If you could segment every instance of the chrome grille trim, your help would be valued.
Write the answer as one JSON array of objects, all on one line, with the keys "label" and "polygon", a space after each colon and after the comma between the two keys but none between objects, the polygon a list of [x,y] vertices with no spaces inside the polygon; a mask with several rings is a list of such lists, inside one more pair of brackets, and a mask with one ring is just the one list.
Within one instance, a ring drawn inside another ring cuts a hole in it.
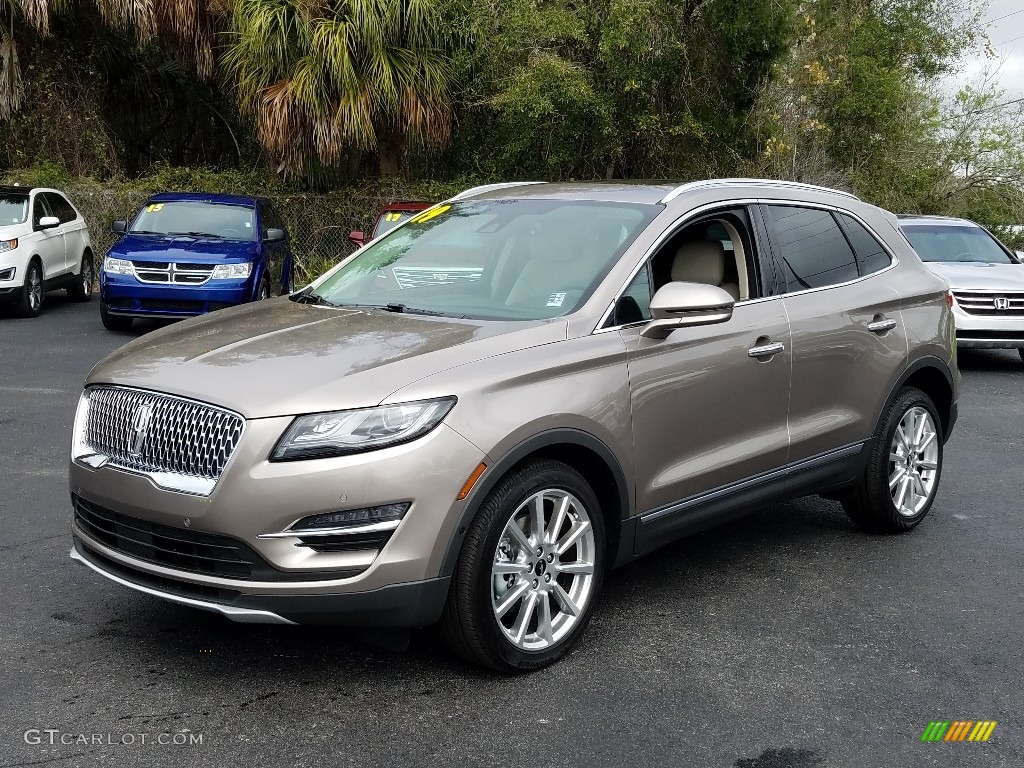
[{"label": "chrome grille trim", "polygon": [[75,459],[92,468],[108,465],[147,476],[159,487],[199,495],[210,495],[243,435],[245,419],[237,413],[186,398],[139,389],[113,386],[94,386],[85,391],[76,424]]},{"label": "chrome grille trim", "polygon": [[[953,294],[957,304],[963,311],[969,314],[996,317],[1017,317],[1024,316],[1024,292],[1002,291],[997,290],[983,291],[977,290],[973,291],[959,290],[954,289]],[[1004,309],[998,309],[996,303],[996,299],[1006,299],[1006,305]]]},{"label": "chrome grille trim", "polygon": [[215,265],[207,265],[192,263],[168,263],[144,261],[132,261],[135,278],[144,283],[170,283],[194,285],[203,285],[211,278]]}]

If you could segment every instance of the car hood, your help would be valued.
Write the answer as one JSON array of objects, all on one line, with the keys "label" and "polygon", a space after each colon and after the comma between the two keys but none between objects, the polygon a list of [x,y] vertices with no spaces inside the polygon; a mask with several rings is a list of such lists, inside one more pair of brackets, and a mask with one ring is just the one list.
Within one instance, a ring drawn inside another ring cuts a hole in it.
[{"label": "car hood", "polygon": [[24,224],[12,224],[4,226],[0,226],[0,240],[9,240],[23,237],[32,230]]},{"label": "car hood", "polygon": [[456,366],[515,350],[565,340],[567,324],[564,319],[528,322],[479,321],[422,316],[377,310],[335,309],[296,303],[285,297],[223,310],[160,329],[125,345],[100,362],[90,373],[86,384],[108,383],[161,391],[221,405],[252,419],[377,405],[393,393],[419,379]]},{"label": "car hood", "polygon": [[944,278],[954,290],[1017,290],[1024,291],[1024,264],[961,263],[925,262],[926,266],[933,272]]},{"label": "car hood", "polygon": [[233,241],[214,238],[194,238],[186,236],[160,236],[132,235],[128,234],[116,242],[108,251],[109,256],[125,259],[173,261],[184,261],[198,263],[253,258],[257,249],[257,243],[249,241]]}]

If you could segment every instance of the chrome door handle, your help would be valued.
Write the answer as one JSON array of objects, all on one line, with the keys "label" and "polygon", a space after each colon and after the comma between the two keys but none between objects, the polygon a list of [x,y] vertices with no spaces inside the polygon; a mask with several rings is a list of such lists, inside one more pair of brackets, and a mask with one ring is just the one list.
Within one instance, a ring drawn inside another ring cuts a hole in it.
[{"label": "chrome door handle", "polygon": [[895,319],[882,319],[871,322],[867,326],[868,330],[875,333],[883,333],[896,327],[897,323]]},{"label": "chrome door handle", "polygon": [[769,357],[779,353],[783,352],[785,348],[784,344],[777,342],[766,344],[752,347],[748,349],[748,356],[752,358],[758,358]]}]

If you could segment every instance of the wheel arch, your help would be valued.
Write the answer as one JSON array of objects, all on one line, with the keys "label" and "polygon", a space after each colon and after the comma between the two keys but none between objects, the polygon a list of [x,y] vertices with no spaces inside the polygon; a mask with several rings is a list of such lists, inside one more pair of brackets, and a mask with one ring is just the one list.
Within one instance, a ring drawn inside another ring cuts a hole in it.
[{"label": "wheel arch", "polygon": [[598,498],[606,530],[606,551],[609,564],[616,562],[624,520],[630,515],[630,494],[626,477],[616,456],[602,441],[590,433],[578,429],[567,428],[546,430],[518,443],[490,467],[481,481],[471,491],[444,555],[439,576],[450,576],[453,572],[469,526],[490,492],[506,475],[525,462],[541,458],[558,460],[570,466],[584,477]]},{"label": "wheel arch", "polygon": [[956,419],[954,396],[954,378],[948,367],[941,359],[931,356],[925,356],[908,365],[894,386],[886,399],[879,420],[901,389],[910,386],[922,390],[931,398],[937,409],[941,420],[944,440],[948,439]]}]

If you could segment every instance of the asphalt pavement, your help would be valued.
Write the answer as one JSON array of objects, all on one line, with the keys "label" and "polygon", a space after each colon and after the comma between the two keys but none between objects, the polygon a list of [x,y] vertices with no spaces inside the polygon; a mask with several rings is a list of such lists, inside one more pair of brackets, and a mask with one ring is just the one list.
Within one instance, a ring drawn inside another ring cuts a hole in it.
[{"label": "asphalt pavement", "polygon": [[[578,649],[553,668],[525,677],[501,678],[478,671],[453,658],[430,630],[416,634],[407,653],[377,650],[344,629],[242,625],[132,592],[72,563],[66,464],[74,410],[84,376],[103,356],[153,325],[122,335],[103,330],[96,303],[74,304],[55,292],[38,320],[0,317],[0,768],[11,766],[451,766],[685,766],[740,768],[1024,765],[1024,473],[1024,364],[1014,352],[962,353],[961,419],[947,449],[939,496],[928,518],[912,534],[890,537],[859,534],[836,503],[809,497],[674,544],[609,576],[592,624]],[[924,743],[919,738],[930,721],[997,720],[988,743]]]}]

